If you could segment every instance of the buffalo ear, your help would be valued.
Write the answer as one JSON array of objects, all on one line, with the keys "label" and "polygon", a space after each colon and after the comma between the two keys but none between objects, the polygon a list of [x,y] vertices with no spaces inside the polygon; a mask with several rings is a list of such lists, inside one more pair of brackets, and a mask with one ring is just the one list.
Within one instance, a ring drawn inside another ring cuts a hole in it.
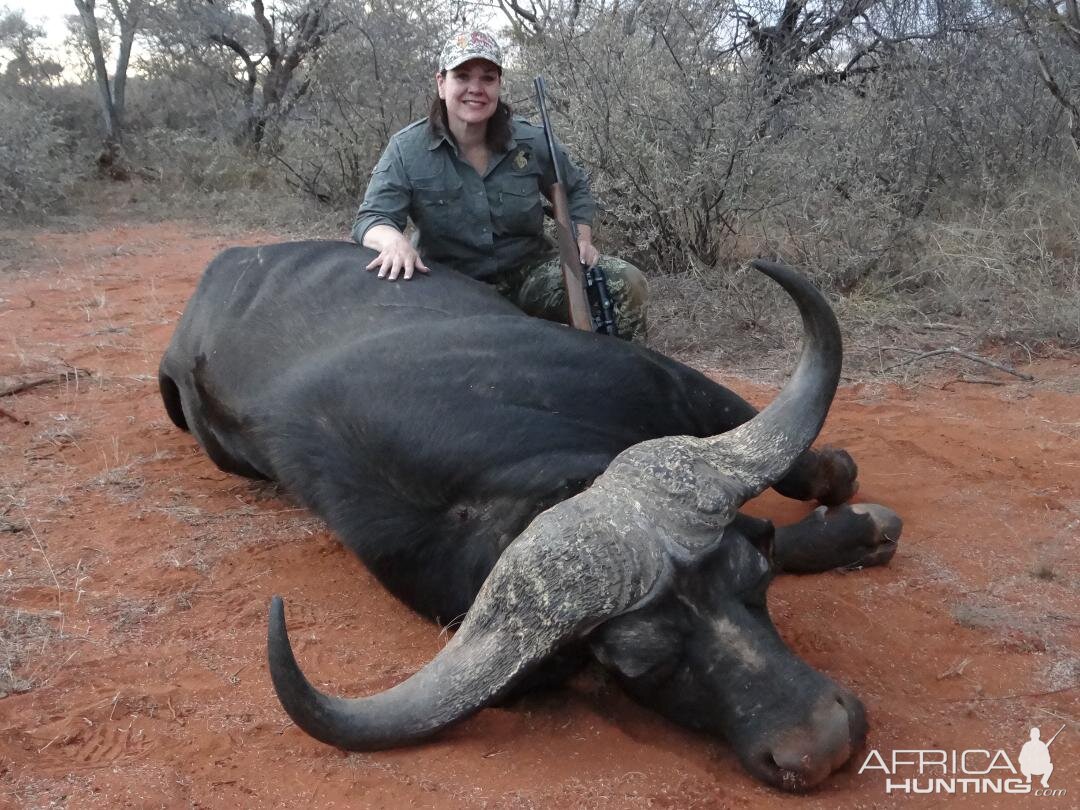
[{"label": "buffalo ear", "polygon": [[771,569],[775,567],[774,560],[775,556],[774,552],[775,530],[774,524],[768,520],[755,520],[739,527],[743,532],[746,538],[766,559]]},{"label": "buffalo ear", "polygon": [[663,677],[681,659],[682,635],[672,622],[659,615],[642,616],[632,613],[608,621],[595,631],[591,639],[591,650],[598,662],[622,678],[636,680],[646,676]]}]

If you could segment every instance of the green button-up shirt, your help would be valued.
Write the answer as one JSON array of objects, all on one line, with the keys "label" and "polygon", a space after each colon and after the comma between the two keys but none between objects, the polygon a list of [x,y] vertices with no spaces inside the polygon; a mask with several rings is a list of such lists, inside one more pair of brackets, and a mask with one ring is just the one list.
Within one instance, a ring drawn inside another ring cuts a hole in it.
[{"label": "green button-up shirt", "polygon": [[[541,188],[549,188],[554,176],[543,130],[522,119],[513,119],[512,138],[505,152],[494,154],[483,176],[459,155],[453,138],[432,132],[425,118],[394,134],[373,172],[352,230],[353,239],[360,243],[369,228],[382,223],[404,231],[410,218],[419,232],[418,251],[423,259],[445,264],[475,278],[491,280],[495,275],[554,255],[554,247],[544,234]],[[561,145],[555,144],[573,221],[591,226],[596,208],[584,172],[570,161]]]}]

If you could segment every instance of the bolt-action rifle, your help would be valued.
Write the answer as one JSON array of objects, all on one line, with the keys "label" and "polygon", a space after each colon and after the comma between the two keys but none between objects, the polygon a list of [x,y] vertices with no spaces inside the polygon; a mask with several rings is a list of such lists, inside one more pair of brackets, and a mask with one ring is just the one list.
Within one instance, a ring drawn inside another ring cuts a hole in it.
[{"label": "bolt-action rifle", "polygon": [[547,112],[543,78],[538,76],[534,82],[539,108],[548,149],[554,169],[555,182],[550,189],[550,199],[553,207],[561,265],[568,298],[571,326],[578,329],[616,336],[615,305],[609,291],[606,275],[600,266],[585,267],[580,257],[576,224],[570,219],[568,203],[549,118]]}]

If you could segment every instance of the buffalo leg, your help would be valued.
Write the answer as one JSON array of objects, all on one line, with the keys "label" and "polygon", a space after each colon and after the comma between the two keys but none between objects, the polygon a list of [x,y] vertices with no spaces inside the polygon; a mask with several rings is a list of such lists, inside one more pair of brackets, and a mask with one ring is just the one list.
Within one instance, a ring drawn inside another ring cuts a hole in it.
[{"label": "buffalo leg", "polygon": [[902,528],[902,521],[891,509],[875,504],[853,504],[830,509],[821,506],[805,519],[792,525],[776,529],[773,547],[773,557],[777,571],[785,573],[817,573],[838,568],[858,568],[886,564],[895,553]]},{"label": "buffalo leg", "polygon": [[846,451],[836,448],[827,447],[815,450],[809,450],[799,457],[786,476],[775,485],[776,491],[787,497],[800,500],[816,500],[827,506],[836,506],[849,500],[858,489],[856,463]]}]

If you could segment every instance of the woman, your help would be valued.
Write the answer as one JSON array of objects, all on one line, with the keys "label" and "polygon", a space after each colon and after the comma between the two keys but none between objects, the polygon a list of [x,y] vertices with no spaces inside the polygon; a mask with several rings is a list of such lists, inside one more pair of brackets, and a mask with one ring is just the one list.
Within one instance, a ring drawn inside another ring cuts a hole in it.
[{"label": "woman", "polygon": [[[438,92],[428,117],[395,134],[375,168],[351,232],[356,241],[380,253],[366,268],[389,280],[410,279],[416,271],[429,273],[425,260],[437,262],[491,284],[530,315],[565,322],[569,319],[558,256],[544,232],[541,193],[549,188],[555,177],[542,129],[512,116],[509,106],[499,98],[502,84],[502,52],[496,41],[484,31],[453,36],[441,52],[436,80]],[[592,242],[592,220],[596,209],[585,176],[557,143],[556,152],[563,174],[571,217],[577,225],[579,253],[589,267],[601,262],[617,305],[619,334],[627,339],[644,340],[647,287],[643,274],[630,264],[611,257],[601,257]],[[403,235],[409,217],[417,229],[416,247]]]}]

